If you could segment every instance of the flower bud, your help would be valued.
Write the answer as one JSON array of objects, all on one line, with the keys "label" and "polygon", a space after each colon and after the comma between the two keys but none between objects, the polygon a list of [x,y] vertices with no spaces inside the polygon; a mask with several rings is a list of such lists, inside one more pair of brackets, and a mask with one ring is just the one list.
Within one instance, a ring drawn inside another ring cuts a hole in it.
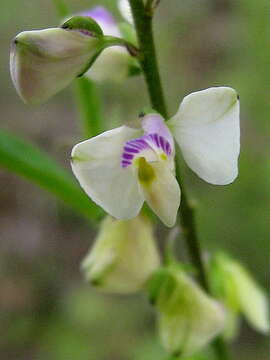
[{"label": "flower bud", "polygon": [[218,253],[211,260],[209,266],[209,274],[213,291],[224,303],[229,313],[228,321],[226,326],[226,330],[224,335],[228,338],[232,338],[236,336],[238,331],[238,318],[240,313],[242,313],[251,326],[261,333],[266,333],[270,330],[268,307],[268,301],[265,293],[255,281],[247,270],[246,268],[226,254]]},{"label": "flower bud", "polygon": [[60,28],[52,28],[43,30],[31,31],[26,31],[17,35],[12,44],[10,60],[10,66],[11,76],[15,87],[24,102],[34,104],[45,102],[49,98],[67,86],[72,80],[86,71],[103,47],[102,36],[102,31],[96,22],[85,17],[75,17],[67,22]]},{"label": "flower bud", "polygon": [[[106,48],[101,55],[89,70],[87,71],[86,76],[95,81],[100,82],[108,81],[115,82],[121,82],[131,74],[138,74],[140,69],[137,60],[131,57],[126,48],[119,46],[114,46]],[[134,28],[129,24],[118,24],[110,12],[105,8],[101,6],[97,6],[87,11],[80,13],[84,16],[87,16],[95,20],[100,26],[104,34],[107,35],[117,37],[123,37],[128,41],[132,43],[136,43],[136,38],[134,35]]]},{"label": "flower bud", "polygon": [[[216,301],[205,293],[190,277],[186,275],[178,265],[172,265],[167,268],[159,269],[150,281],[150,294],[155,297],[155,302],[160,315],[158,321],[160,336],[163,344],[166,350],[175,355],[189,356],[196,352],[208,343],[223,330],[225,319],[225,313],[221,305]],[[154,287],[151,287],[154,283]]]},{"label": "flower bud", "polygon": [[147,218],[139,216],[131,220],[116,220],[108,215],[103,221],[95,242],[91,250],[82,263],[82,269],[85,275],[86,279],[103,291],[122,294],[135,292],[141,289],[155,270],[160,266],[160,260],[158,250],[156,246],[151,223]]}]

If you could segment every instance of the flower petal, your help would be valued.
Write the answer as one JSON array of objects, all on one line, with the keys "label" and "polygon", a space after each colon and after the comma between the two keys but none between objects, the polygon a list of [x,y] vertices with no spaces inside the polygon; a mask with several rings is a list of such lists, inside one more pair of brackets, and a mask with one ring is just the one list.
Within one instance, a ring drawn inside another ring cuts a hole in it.
[{"label": "flower petal", "polygon": [[130,5],[128,0],[118,0],[118,7],[121,14],[125,20],[131,24],[133,24],[133,19],[131,10]]},{"label": "flower petal", "polygon": [[252,326],[258,331],[265,333],[270,332],[269,311],[268,312],[269,306],[268,300],[266,294],[259,286],[245,268],[238,263],[231,263],[231,270],[232,281],[234,281],[238,296],[240,308],[250,324]]},{"label": "flower petal", "polygon": [[174,155],[174,141],[173,137],[162,116],[158,114],[149,114],[143,117],[142,121],[142,125],[143,129],[144,130],[146,135],[157,134],[160,138],[155,141],[154,142],[156,150],[162,149],[165,153],[167,153],[166,148],[166,142],[168,142],[170,146],[170,147],[169,151],[171,155]]},{"label": "flower petal", "polygon": [[136,176],[133,167],[126,168],[122,168],[121,163],[121,156],[123,148],[125,142],[139,135],[142,132],[125,126],[124,126],[105,132],[95,137],[77,144],[72,151],[72,170],[79,181],[82,187],[91,198],[94,201],[110,214],[119,219],[128,219],[137,215],[141,208],[144,200],[139,188]]},{"label": "flower petal", "polygon": [[231,183],[238,176],[238,167],[237,163],[240,149],[239,103],[235,90],[228,87],[215,87],[193,93],[185,97],[176,115],[171,119],[169,123],[176,140],[181,148],[184,159],[192,170],[199,176],[207,182],[218,185],[223,185]]},{"label": "flower petal", "polygon": [[106,48],[94,63],[85,74],[86,76],[95,81],[100,82],[109,81],[119,83],[124,80],[128,76],[129,68],[129,60],[130,56],[127,51],[123,47],[117,46]]},{"label": "flower petal", "polygon": [[146,162],[144,158],[139,158],[140,161],[138,169],[138,180],[145,198],[145,199],[150,207],[163,222],[166,226],[171,227],[175,224],[177,212],[180,204],[180,188],[171,168],[169,166],[168,161]]}]

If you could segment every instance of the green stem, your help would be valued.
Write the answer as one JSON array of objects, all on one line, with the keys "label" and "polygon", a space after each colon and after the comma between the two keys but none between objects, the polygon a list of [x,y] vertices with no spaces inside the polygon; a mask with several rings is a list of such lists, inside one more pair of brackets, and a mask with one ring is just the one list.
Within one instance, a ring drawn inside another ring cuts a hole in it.
[{"label": "green stem", "polygon": [[[153,108],[166,118],[167,118],[167,112],[159,73],[153,37],[152,24],[152,17],[144,6],[143,0],[129,0],[135,24],[139,45],[141,65],[147,85],[150,98]],[[196,230],[194,211],[188,200],[182,183],[181,185],[182,193],[181,206],[181,210],[179,213],[179,219],[183,229],[190,257],[194,266],[197,270],[200,283],[205,290],[209,293],[209,286],[207,277],[203,262],[202,253]],[[220,337],[213,342],[213,346],[218,359],[223,360],[229,360],[228,351],[225,343],[223,339]],[[177,165],[177,170],[176,177],[180,185],[180,176],[178,162]]]},{"label": "green stem", "polygon": [[89,138],[97,135],[103,131],[103,126],[101,114],[101,105],[100,98],[97,92],[97,89],[94,83],[89,79],[83,76],[83,77],[76,79],[75,90],[75,96],[77,100],[81,123],[82,132],[85,138]]},{"label": "green stem", "polygon": [[154,43],[152,27],[152,17],[145,9],[144,5],[143,0],[129,0],[135,24],[141,54],[140,58],[139,58],[144,75],[148,88],[149,94],[153,108],[161,114],[166,118],[167,116],[167,112],[162,89],[160,77],[158,69],[156,54]]},{"label": "green stem", "polygon": [[[202,252],[197,234],[195,220],[195,210],[188,200],[186,194],[184,187],[182,182],[181,187],[181,207],[179,219],[182,226],[182,230],[185,238],[189,255],[198,272],[198,278],[200,283],[207,292],[209,292],[209,287],[203,260],[202,256]],[[181,178],[180,172],[179,161],[178,162],[179,157],[177,153],[176,158],[176,177],[179,183]]]}]

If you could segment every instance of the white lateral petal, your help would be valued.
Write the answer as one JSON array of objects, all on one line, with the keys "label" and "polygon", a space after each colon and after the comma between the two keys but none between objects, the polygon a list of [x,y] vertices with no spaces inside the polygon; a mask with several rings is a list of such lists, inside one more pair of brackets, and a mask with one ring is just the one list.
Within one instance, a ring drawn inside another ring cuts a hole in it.
[{"label": "white lateral petal", "polygon": [[193,93],[185,97],[176,115],[171,119],[169,123],[177,142],[181,148],[183,156],[189,167],[200,177],[207,182],[218,185],[223,185],[228,184],[234,181],[238,174],[238,158],[240,150],[239,100],[234,89],[227,87],[214,87]]},{"label": "white lateral petal", "polygon": [[133,167],[125,168],[121,168],[121,156],[125,142],[139,135],[140,131],[122,125],[121,127],[105,132],[95,137],[77,144],[72,151],[72,169],[80,184],[85,191],[91,198],[95,202],[111,215],[118,219],[128,219],[137,215],[142,207],[143,201],[143,197],[140,191],[137,180]]},{"label": "white lateral petal", "polygon": [[246,269],[239,264],[232,262],[230,271],[236,288],[241,309],[251,326],[252,326],[258,331],[265,333],[269,332],[270,328],[269,315],[269,306],[268,299],[266,294],[257,284],[252,277],[246,270]]},{"label": "white lateral petal", "polygon": [[146,181],[141,180],[139,175],[138,176],[142,191],[144,195],[145,199],[150,207],[166,226],[171,227],[175,224],[177,212],[180,204],[180,188],[178,183],[175,177],[168,161],[160,161],[156,162],[147,163],[153,170],[153,176],[150,175],[149,181],[146,177]]}]

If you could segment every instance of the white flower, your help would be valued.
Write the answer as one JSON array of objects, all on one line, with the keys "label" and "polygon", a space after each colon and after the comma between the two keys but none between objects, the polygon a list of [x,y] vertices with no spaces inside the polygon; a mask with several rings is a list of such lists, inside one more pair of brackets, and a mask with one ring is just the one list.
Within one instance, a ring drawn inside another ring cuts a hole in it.
[{"label": "white flower", "polygon": [[101,223],[100,230],[93,247],[83,261],[82,266],[86,279],[90,281],[100,289],[104,291],[122,294],[135,292],[141,289],[155,270],[160,266],[160,259],[153,233],[152,223],[146,218],[142,216],[137,217],[131,220],[123,221],[116,220],[108,216]]},{"label": "white flower", "polygon": [[95,137],[77,144],[72,151],[72,169],[85,192],[99,205],[110,214],[119,219],[128,219],[137,216],[145,200],[167,227],[175,224],[177,211],[180,203],[180,189],[174,173],[174,166],[175,148],[173,136],[181,149],[185,160],[192,170],[203,179],[213,184],[223,185],[231,183],[236,177],[238,173],[237,163],[240,146],[239,113],[239,102],[235,90],[227,87],[216,87],[193,93],[185,97],[176,115],[166,124],[161,116],[157,114],[148,114],[142,120],[142,130],[132,128],[124,126],[105,132]]},{"label": "white flower", "polygon": [[158,311],[158,324],[160,335],[163,345],[167,351],[178,356],[190,356],[212,341],[212,339],[216,336],[223,330],[225,323],[225,312],[221,304],[209,296],[194,282],[192,278],[185,274],[179,266],[175,264],[157,271],[150,280],[155,282],[155,275],[162,276],[158,289],[154,289],[155,293],[155,305]]},{"label": "white flower", "polygon": [[23,32],[17,35],[12,45],[10,60],[10,70],[12,79],[15,87],[24,102],[33,104],[45,102],[49,98],[67,86],[75,78],[83,72],[96,54],[100,51],[101,42],[100,38],[84,31],[73,30],[60,28],[51,28],[49,29]]},{"label": "white flower", "polygon": [[256,282],[244,266],[227,255],[222,253],[220,253],[215,255],[215,256],[210,263],[210,278],[212,281],[213,289],[217,295],[224,303],[230,315],[227,323],[225,335],[229,338],[233,338],[237,335],[239,314],[242,313],[252,327],[253,327],[258,331],[265,334],[270,331],[269,314],[269,306],[266,294]]}]

